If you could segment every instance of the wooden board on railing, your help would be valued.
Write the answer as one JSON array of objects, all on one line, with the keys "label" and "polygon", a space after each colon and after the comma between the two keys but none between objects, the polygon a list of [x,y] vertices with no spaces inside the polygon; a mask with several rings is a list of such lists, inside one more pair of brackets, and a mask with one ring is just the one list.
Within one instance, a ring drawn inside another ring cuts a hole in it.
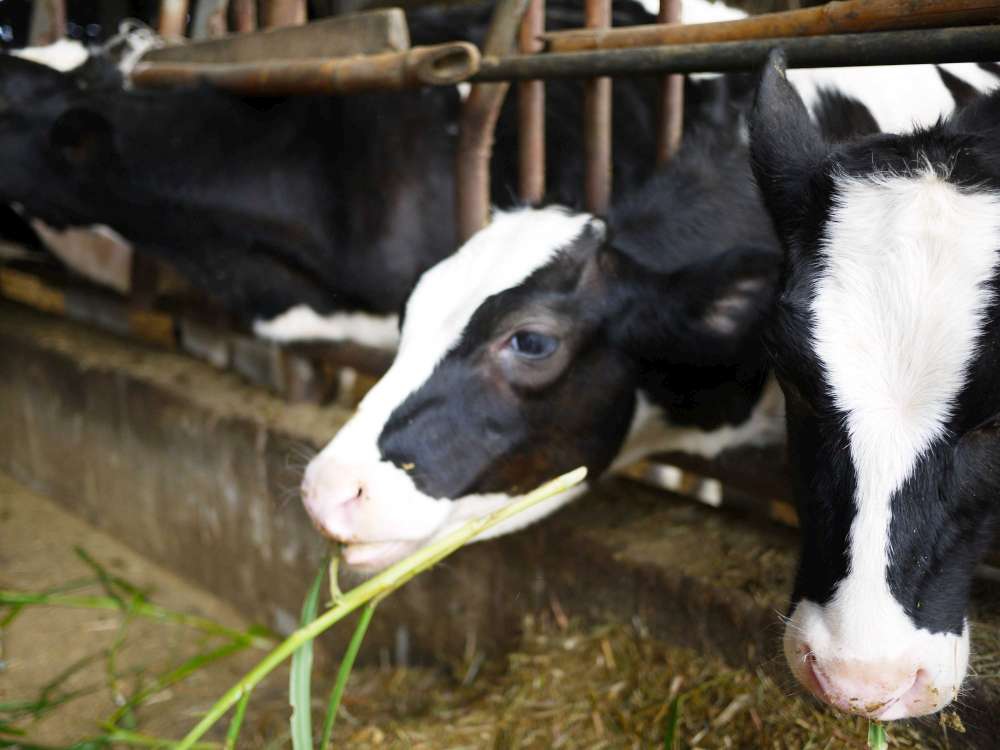
[{"label": "wooden board on railing", "polygon": [[150,50],[143,58],[143,62],[239,63],[316,58],[345,57],[355,55],[406,51],[411,45],[404,12],[396,7],[313,21],[299,26],[289,26],[247,33],[237,33],[214,39],[209,39]]}]

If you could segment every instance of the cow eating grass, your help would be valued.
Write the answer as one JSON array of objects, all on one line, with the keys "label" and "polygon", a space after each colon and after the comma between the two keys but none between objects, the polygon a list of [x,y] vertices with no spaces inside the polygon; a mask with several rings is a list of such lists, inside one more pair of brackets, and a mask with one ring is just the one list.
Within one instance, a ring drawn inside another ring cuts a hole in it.
[{"label": "cow eating grass", "polygon": [[784,640],[786,656],[796,677],[816,696],[839,709],[881,719],[897,719],[935,712],[956,698],[967,667],[970,640],[966,612],[974,566],[991,537],[1000,473],[1000,310],[997,293],[1000,252],[1000,92],[978,98],[947,119],[904,135],[877,135],[834,146],[824,141],[785,75],[783,55],[774,52],[765,70],[751,121],[753,168],[787,255],[787,267],[770,342],[786,401],[790,460],[802,527],[801,558]]},{"label": "cow eating grass", "polygon": [[[734,132],[693,134],[670,166],[614,211],[607,221],[557,207],[497,213],[491,225],[423,276],[406,304],[399,353],[389,372],[364,399],[354,417],[307,468],[303,484],[304,502],[319,529],[348,545],[345,559],[355,567],[380,568],[466,519],[486,514],[544,479],[585,464],[593,476],[653,451],[675,449],[712,457],[727,446],[772,442],[780,437],[781,411],[776,389],[768,386],[768,370],[760,336],[773,297],[780,259],[775,238],[750,178],[747,150]],[[519,525],[533,521],[571,499],[569,492],[518,518]]]}]

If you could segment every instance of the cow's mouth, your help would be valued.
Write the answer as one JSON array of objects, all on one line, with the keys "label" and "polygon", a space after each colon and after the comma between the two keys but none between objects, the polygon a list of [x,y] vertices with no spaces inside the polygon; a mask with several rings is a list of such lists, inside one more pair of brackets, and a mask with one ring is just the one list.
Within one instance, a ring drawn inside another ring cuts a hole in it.
[{"label": "cow's mouth", "polygon": [[422,541],[387,541],[385,542],[361,542],[346,545],[342,551],[342,559],[353,569],[363,572],[376,572],[404,558],[420,546]]}]

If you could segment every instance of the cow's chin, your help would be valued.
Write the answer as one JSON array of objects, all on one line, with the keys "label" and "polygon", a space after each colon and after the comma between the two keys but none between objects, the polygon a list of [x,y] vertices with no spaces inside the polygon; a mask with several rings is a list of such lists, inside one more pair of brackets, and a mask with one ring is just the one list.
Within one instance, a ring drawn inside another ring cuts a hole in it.
[{"label": "cow's chin", "polygon": [[347,545],[342,550],[342,560],[356,572],[367,574],[376,573],[405,558],[421,547],[422,543],[418,541],[395,541],[393,542],[364,542]]}]

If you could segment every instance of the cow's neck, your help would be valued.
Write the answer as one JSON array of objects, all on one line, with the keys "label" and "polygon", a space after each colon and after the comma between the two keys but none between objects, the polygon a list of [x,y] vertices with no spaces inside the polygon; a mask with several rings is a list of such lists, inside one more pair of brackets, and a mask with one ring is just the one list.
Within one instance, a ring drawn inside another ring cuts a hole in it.
[{"label": "cow's neck", "polygon": [[[743,446],[761,446],[780,443],[785,435],[784,400],[781,390],[772,374],[766,373],[758,387],[743,390],[744,407],[733,411],[741,417],[730,420],[711,420],[700,424],[680,423],[671,418],[671,406],[655,399],[649,392],[641,388],[637,391],[637,405],[631,428],[622,449],[611,468],[615,470],[655,454],[678,452],[713,459],[724,451]],[[727,396],[732,406],[739,406],[734,395],[730,392]]]}]

